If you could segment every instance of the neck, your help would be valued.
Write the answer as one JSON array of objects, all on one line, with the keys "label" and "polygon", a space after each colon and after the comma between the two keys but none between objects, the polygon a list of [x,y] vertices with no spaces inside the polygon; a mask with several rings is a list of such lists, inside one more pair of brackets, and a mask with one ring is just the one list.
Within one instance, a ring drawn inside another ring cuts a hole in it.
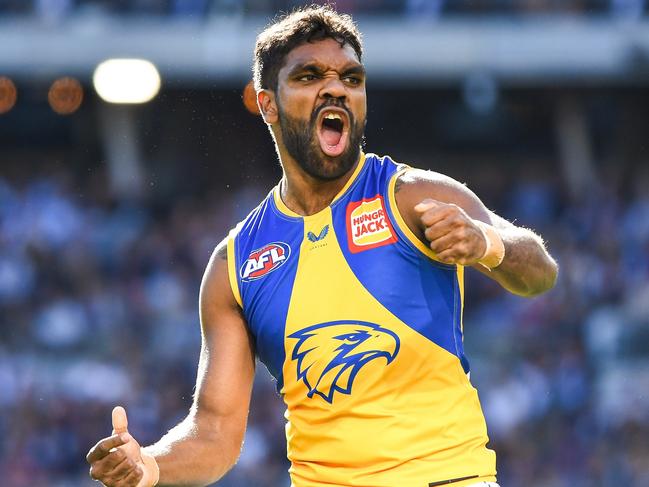
[{"label": "neck", "polygon": [[359,153],[359,158],[349,171],[337,179],[331,180],[321,180],[313,177],[303,171],[295,161],[282,159],[282,164],[284,175],[280,184],[280,195],[285,205],[292,211],[303,216],[313,215],[330,205],[335,197],[339,194],[351,177],[360,162],[363,154]]}]

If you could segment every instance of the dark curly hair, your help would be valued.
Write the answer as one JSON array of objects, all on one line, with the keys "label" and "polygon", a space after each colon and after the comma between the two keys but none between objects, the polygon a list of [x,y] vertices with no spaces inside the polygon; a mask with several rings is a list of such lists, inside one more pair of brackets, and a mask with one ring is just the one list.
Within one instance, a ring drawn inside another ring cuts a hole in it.
[{"label": "dark curly hair", "polygon": [[277,17],[258,35],[254,52],[253,77],[254,85],[256,90],[264,89],[277,90],[278,74],[284,63],[287,54],[294,48],[307,42],[314,42],[329,38],[336,40],[342,46],[348,44],[353,48],[360,62],[362,55],[362,45],[361,34],[350,16],[346,14],[340,14],[328,5],[313,5],[297,9],[288,14],[284,14]]}]

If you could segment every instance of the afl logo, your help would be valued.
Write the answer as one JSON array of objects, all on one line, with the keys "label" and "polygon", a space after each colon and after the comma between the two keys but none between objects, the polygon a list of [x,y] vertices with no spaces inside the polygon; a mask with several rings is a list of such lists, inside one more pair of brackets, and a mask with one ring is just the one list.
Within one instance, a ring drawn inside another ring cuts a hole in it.
[{"label": "afl logo", "polygon": [[251,252],[248,258],[243,264],[240,269],[240,275],[243,281],[249,281],[261,278],[279,267],[285,263],[290,255],[290,246],[282,242],[274,242],[264,246],[263,248]]}]

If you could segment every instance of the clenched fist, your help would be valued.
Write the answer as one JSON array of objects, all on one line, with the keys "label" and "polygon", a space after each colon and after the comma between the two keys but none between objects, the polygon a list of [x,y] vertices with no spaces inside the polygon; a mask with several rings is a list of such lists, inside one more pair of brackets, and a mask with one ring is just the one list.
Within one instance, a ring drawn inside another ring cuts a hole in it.
[{"label": "clenched fist", "polygon": [[448,264],[458,264],[466,266],[480,263],[487,253],[489,242],[480,222],[473,219],[461,208],[454,204],[449,204],[430,199],[425,199],[414,207],[419,214],[419,218],[425,227],[425,235],[429,243],[430,248],[435,252],[437,258],[441,261]]},{"label": "clenched fist", "polygon": [[154,458],[143,451],[138,443],[128,432],[128,421],[124,407],[118,406],[112,410],[112,423],[113,427],[112,436],[100,440],[88,453],[86,459],[91,466],[90,471],[91,478],[99,481],[107,487],[151,487],[157,485],[159,474],[158,466]]}]

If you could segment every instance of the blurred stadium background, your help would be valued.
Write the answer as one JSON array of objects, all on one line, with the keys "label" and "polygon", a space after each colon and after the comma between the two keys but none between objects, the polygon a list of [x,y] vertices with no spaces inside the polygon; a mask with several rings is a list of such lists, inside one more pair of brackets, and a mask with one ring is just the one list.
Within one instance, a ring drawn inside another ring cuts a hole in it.
[{"label": "blurred stadium background", "polygon": [[[127,406],[133,434],[144,443],[152,442],[184,416],[191,401],[199,345],[197,294],[202,271],[215,244],[273,186],[281,173],[264,123],[243,108],[241,93],[249,78],[254,37],[274,13],[302,2],[271,0],[0,0],[0,353],[0,485],[14,487],[93,485],[83,458],[89,447],[110,431],[110,410],[115,403]],[[466,344],[498,461],[502,487],[649,486],[649,2],[638,0],[338,0],[338,9],[354,13],[365,36],[369,113],[366,149],[465,180],[496,212],[541,232],[562,268],[555,290],[533,301],[512,297],[474,272],[467,278]],[[283,409],[266,369],[259,367],[244,450],[238,465],[219,486],[287,487]],[[108,104],[99,98],[91,80],[98,63],[110,58],[145,58],[159,68],[162,89],[149,103],[133,105]]]}]

